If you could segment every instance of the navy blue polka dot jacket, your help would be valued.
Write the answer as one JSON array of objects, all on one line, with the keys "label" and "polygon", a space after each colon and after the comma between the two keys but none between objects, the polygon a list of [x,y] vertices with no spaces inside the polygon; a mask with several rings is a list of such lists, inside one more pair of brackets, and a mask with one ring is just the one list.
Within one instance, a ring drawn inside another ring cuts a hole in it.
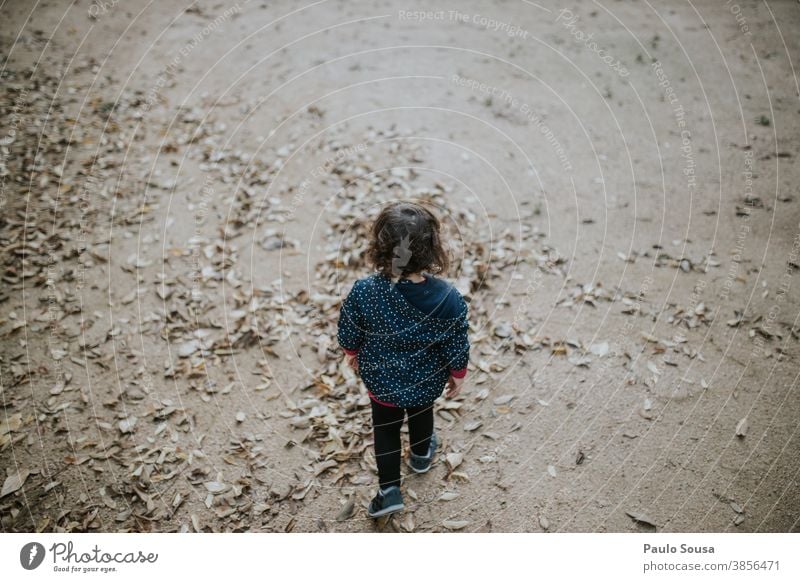
[{"label": "navy blue polka dot jacket", "polygon": [[450,375],[463,378],[468,362],[470,345],[468,335],[468,306],[458,291],[450,284],[426,274],[427,279],[441,289],[443,285],[450,308],[443,313],[439,310],[427,313],[411,303],[392,280],[386,275],[375,273],[356,282],[342,305],[338,326],[338,342],[348,354],[357,354],[359,373],[373,399],[383,404],[405,407],[428,405],[441,395]]}]

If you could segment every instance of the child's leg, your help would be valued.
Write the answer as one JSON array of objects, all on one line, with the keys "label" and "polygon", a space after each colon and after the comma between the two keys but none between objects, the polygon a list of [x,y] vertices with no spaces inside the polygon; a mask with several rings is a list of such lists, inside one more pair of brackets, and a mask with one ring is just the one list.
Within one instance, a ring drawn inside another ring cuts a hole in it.
[{"label": "child's leg", "polygon": [[408,414],[409,436],[410,444],[412,452],[417,455],[425,456],[429,453],[430,441],[434,426],[433,403],[427,406],[410,408],[406,409]]},{"label": "child's leg", "polygon": [[404,408],[385,406],[371,400],[372,408],[376,460],[378,468],[380,488],[384,489],[400,484],[401,442],[400,433],[404,417]]}]

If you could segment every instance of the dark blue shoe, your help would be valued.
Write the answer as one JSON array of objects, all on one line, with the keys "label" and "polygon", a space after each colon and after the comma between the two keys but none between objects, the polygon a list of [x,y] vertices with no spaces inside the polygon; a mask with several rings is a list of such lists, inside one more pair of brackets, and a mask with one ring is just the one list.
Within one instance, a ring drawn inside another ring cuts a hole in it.
[{"label": "dark blue shoe", "polygon": [[376,518],[388,515],[404,509],[404,505],[401,492],[399,486],[392,486],[387,489],[385,493],[380,489],[369,505],[367,512],[370,517]]},{"label": "dark blue shoe", "polygon": [[412,470],[417,473],[425,473],[430,470],[438,444],[438,440],[435,431],[434,431],[431,436],[428,454],[424,456],[417,455],[411,452],[409,459],[409,464]]}]

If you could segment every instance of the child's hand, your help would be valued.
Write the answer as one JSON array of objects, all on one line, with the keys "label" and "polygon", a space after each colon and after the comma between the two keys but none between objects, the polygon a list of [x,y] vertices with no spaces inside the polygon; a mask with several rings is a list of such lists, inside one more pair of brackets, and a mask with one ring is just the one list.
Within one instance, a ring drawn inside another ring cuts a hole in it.
[{"label": "child's hand", "polygon": [[347,355],[346,353],[345,357],[346,363],[356,371],[358,371],[359,367],[358,366],[357,354],[351,355]]},{"label": "child's hand", "polygon": [[447,389],[445,394],[447,398],[453,398],[458,395],[464,383],[465,378],[456,378],[450,375],[448,382]]}]

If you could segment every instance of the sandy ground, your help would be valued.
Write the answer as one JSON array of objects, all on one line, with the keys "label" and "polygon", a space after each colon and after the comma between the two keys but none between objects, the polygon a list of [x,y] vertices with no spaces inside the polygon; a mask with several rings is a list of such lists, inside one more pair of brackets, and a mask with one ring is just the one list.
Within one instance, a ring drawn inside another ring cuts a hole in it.
[{"label": "sandy ground", "polygon": [[[567,11],[551,2],[353,3],[125,1],[2,3],[2,289],[0,293],[0,450],[2,531],[800,531],[799,293],[800,245],[798,38],[800,7],[796,2],[573,2]],[[365,275],[362,229],[383,201],[414,196],[437,203],[453,234],[456,268],[451,275],[473,302],[472,363],[464,398],[440,404],[437,421],[444,444],[434,471],[405,479],[406,514],[374,524],[363,512],[376,484],[364,390],[344,367],[333,336],[339,300],[354,278]]]}]

